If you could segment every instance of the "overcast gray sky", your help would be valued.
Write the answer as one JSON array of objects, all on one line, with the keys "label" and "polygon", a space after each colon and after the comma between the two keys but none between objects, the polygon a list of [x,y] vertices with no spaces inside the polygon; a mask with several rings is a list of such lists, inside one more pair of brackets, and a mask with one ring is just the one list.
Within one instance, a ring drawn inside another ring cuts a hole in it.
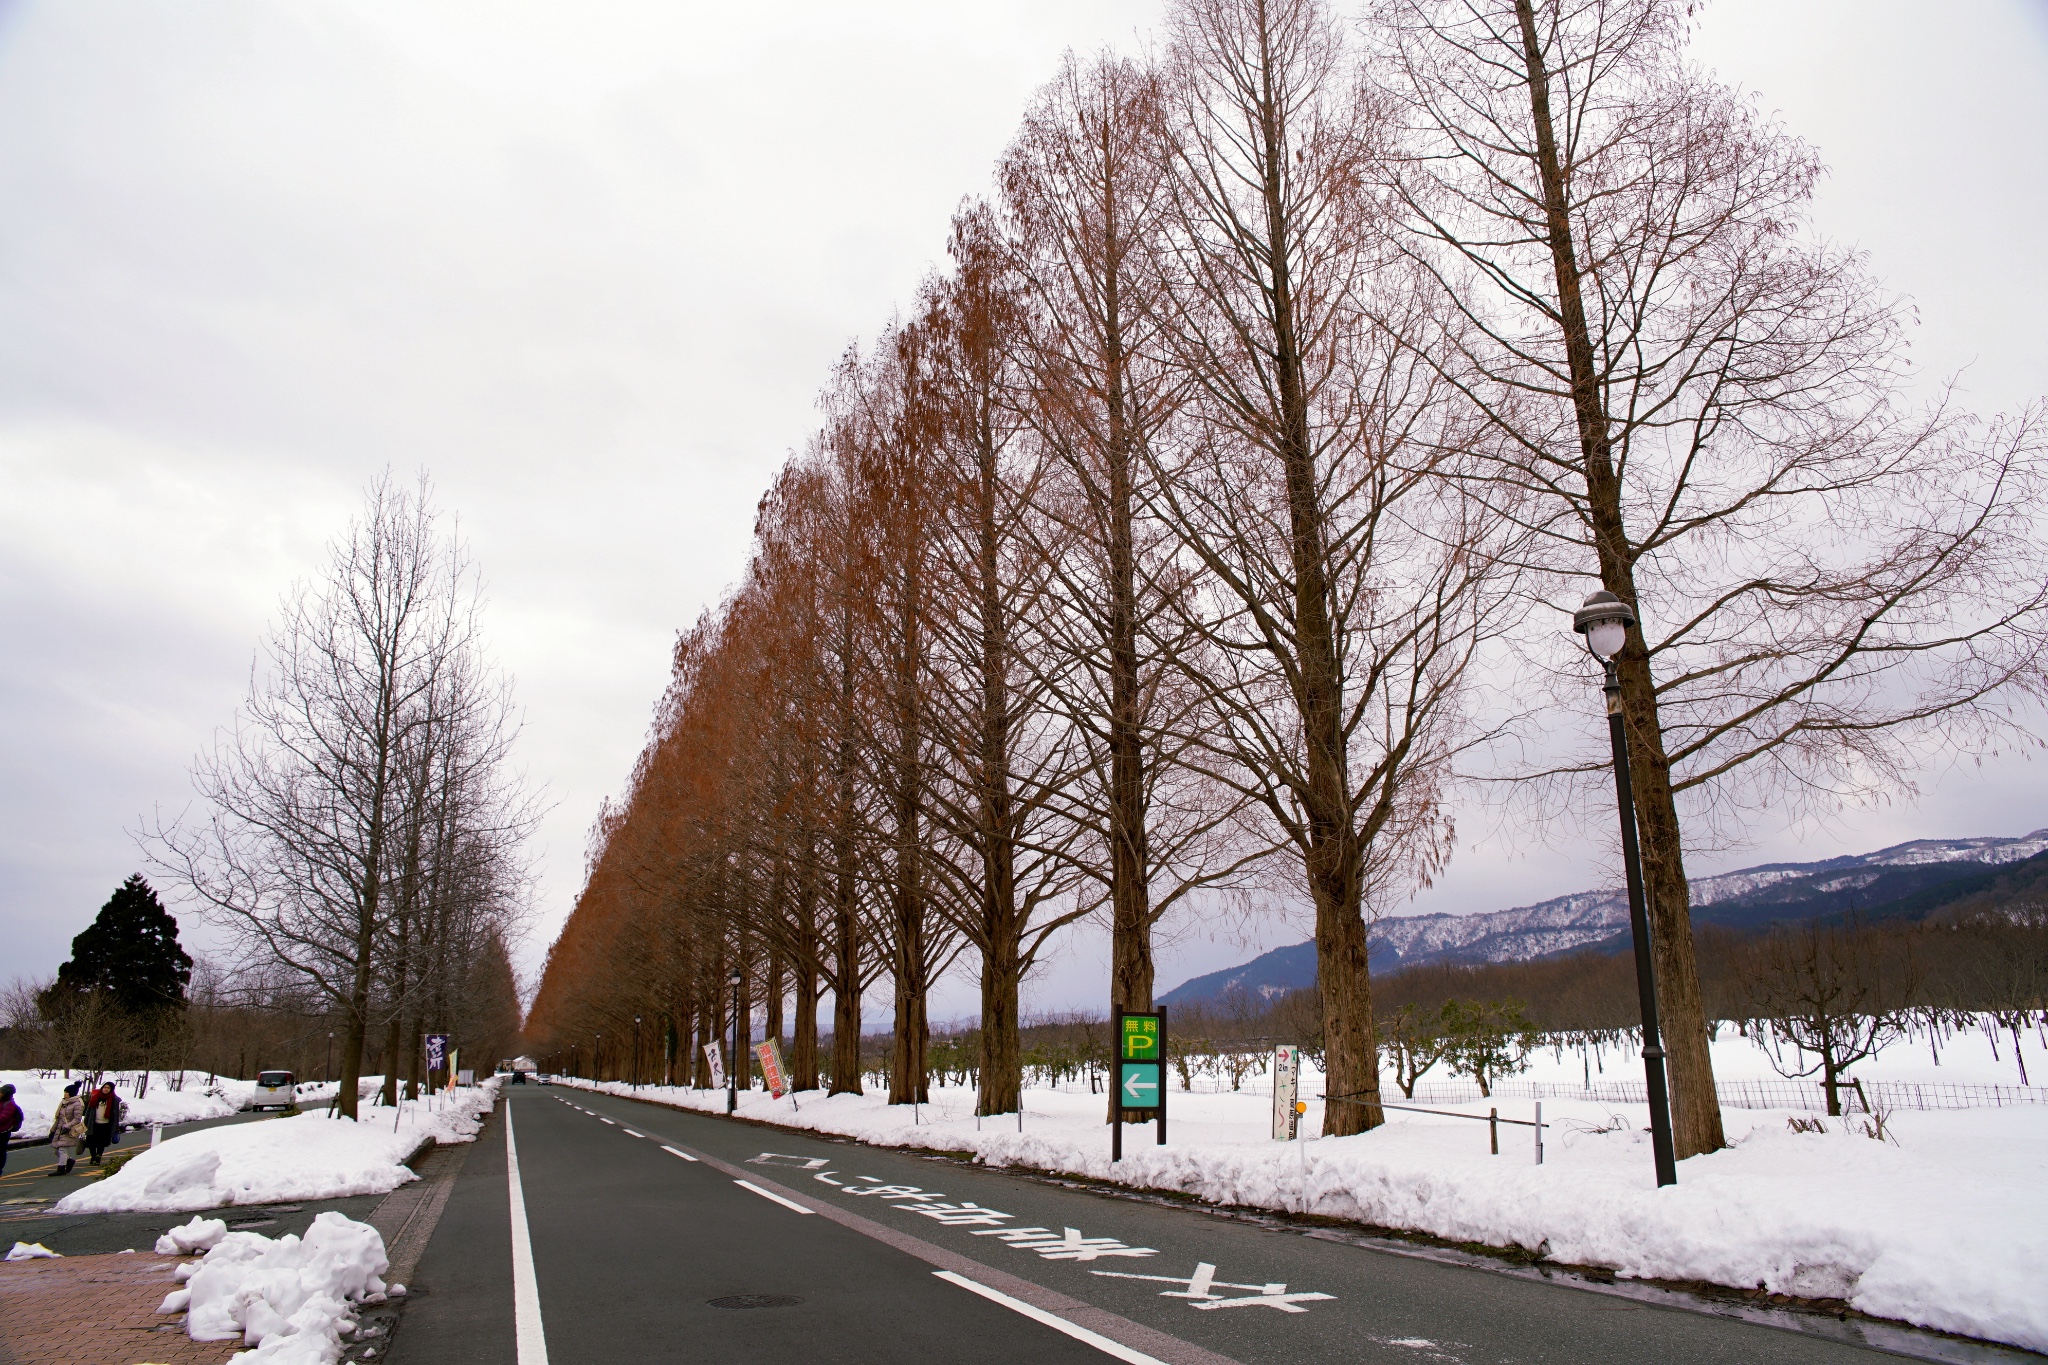
[{"label": "overcast gray sky", "polygon": [[[0,0],[0,847],[0,975],[49,972],[138,856],[128,833],[148,810],[185,805],[189,759],[234,712],[263,628],[292,580],[310,574],[380,468],[430,469],[491,586],[490,636],[528,712],[521,761],[557,803],[542,833],[537,923],[521,959],[534,969],[579,888],[585,833],[602,797],[618,790],[642,741],[675,630],[714,602],[741,570],[754,506],[777,464],[814,426],[813,398],[834,355],[884,322],[938,252],[955,202],[982,187],[1027,98],[1068,47],[1129,46],[1159,13],[1152,0],[746,5],[322,0]],[[1967,401],[1991,412],[2047,390],[2048,6],[2041,0],[1723,0],[1705,10],[1697,54],[1820,147],[1832,168],[1815,210],[1823,231],[1867,249],[1880,276],[1918,306],[1915,358],[1931,376],[1962,372]],[[1921,798],[1799,829],[1760,825],[1754,846],[1705,858],[1695,871],[1868,849],[1924,834],[2016,834],[2046,824],[2038,767],[2015,757],[1962,773],[1929,771]],[[1451,874],[1409,908],[1463,912],[1523,903],[1604,880],[1606,846],[1502,837],[1475,818]],[[1107,988],[1095,941],[1080,935],[1029,993],[1038,1009],[1094,1004]],[[1239,959],[1246,945],[1191,937],[1165,956],[1162,984]],[[972,1010],[972,988],[955,984],[934,1005],[939,1018]],[[1253,947],[1299,939],[1294,926],[1271,925]]]}]

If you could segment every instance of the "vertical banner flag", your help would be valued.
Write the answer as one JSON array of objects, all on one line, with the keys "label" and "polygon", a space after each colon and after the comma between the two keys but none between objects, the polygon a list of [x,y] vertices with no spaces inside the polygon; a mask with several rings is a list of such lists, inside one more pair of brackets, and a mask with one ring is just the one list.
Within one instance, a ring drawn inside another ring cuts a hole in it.
[{"label": "vertical banner flag", "polygon": [[1300,1049],[1293,1045],[1276,1046],[1273,1056],[1273,1070],[1274,1088],[1272,1118],[1272,1137],[1276,1140],[1289,1140],[1295,1137],[1299,1117],[1296,1110],[1299,1088]]},{"label": "vertical banner flag", "polygon": [[[459,1048],[450,1048],[447,1055],[445,1066],[450,1075],[454,1076],[459,1074]],[[458,1082],[462,1084],[468,1084],[468,1082]]]},{"label": "vertical banner flag", "polygon": [[443,1069],[446,1063],[448,1047],[448,1036],[444,1034],[427,1034],[424,1038],[425,1054],[427,1069],[431,1072]]},{"label": "vertical banner flag", "polygon": [[772,1098],[781,1099],[788,1091],[777,1042],[772,1039],[755,1046],[754,1051]]},{"label": "vertical banner flag", "polygon": [[717,1044],[708,1043],[703,1046],[703,1051],[708,1061],[713,1089],[725,1088],[727,1083],[720,1049]]}]

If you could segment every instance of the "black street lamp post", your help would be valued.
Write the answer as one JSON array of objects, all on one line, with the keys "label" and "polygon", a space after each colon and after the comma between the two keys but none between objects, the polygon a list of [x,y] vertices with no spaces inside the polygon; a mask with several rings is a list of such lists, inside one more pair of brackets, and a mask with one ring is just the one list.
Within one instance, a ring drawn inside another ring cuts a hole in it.
[{"label": "black street lamp post", "polygon": [[640,1057],[640,1034],[641,1016],[635,1015],[634,1020],[634,1038],[630,1080],[632,1087],[637,1090],[639,1082],[638,1073]]},{"label": "black street lamp post", "polygon": [[325,1066],[323,1070],[323,1081],[332,1080],[332,1052],[334,1035],[333,1031],[327,1031],[327,1057]]},{"label": "black street lamp post", "polygon": [[733,1054],[728,1070],[728,1114],[735,1113],[737,1102],[737,1073],[743,1063],[745,1035],[748,1027],[741,1013],[741,993],[743,982],[742,973],[736,969],[730,973],[729,981],[733,994]]},{"label": "black street lamp post", "polygon": [[1622,847],[1644,1040],[1643,1054],[1658,1186],[1677,1184],[1664,1051],[1662,1047],[1650,929],[1647,916],[1619,679],[1615,661],[1637,619],[1630,606],[1604,589],[1592,594],[1574,616],[1574,629],[1585,638],[1590,652],[1603,664]]},{"label": "black street lamp post", "polygon": [[595,1032],[595,1040],[593,1052],[592,1079],[595,1083],[602,1084],[602,1032]]}]

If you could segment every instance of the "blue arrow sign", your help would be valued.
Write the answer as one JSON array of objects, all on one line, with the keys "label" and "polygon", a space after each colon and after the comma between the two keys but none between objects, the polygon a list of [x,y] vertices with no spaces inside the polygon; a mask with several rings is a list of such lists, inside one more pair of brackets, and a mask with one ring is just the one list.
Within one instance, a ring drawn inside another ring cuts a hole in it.
[{"label": "blue arrow sign", "polygon": [[1151,1063],[1123,1063],[1121,1079],[1121,1097],[1124,1108],[1149,1109],[1158,1107],[1160,1095],[1160,1067]]}]

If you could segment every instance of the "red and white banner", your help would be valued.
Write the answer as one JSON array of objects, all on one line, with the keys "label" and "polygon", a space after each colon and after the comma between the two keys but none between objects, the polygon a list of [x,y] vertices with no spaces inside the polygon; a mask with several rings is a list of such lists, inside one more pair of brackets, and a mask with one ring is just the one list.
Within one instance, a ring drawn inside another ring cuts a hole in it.
[{"label": "red and white banner", "polygon": [[779,1099],[789,1092],[777,1044],[773,1039],[754,1046],[754,1051],[759,1063],[764,1080],[773,1098]]}]

